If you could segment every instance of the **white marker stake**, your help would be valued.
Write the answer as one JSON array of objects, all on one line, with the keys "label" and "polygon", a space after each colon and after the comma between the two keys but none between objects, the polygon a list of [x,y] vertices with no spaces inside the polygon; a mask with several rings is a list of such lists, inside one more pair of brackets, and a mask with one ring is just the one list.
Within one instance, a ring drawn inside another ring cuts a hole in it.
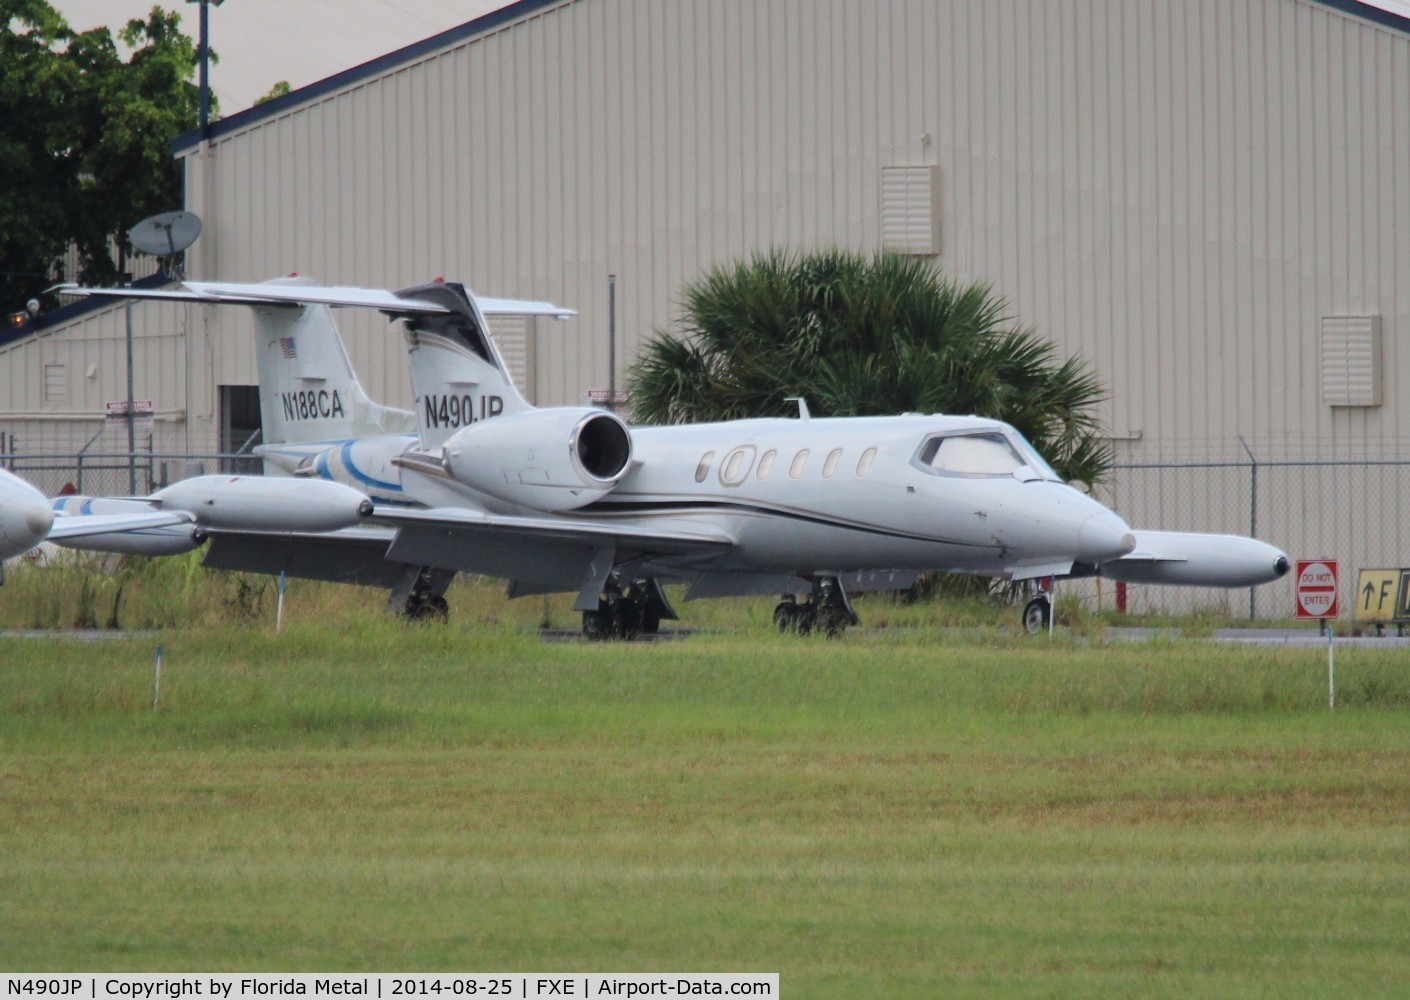
[{"label": "white marker stake", "polygon": [[153,708],[154,712],[158,708],[159,695],[160,675],[163,651],[163,647],[160,643],[157,647],[155,667]]},{"label": "white marker stake", "polygon": [[1334,628],[1329,627],[1327,631],[1328,639],[1328,664],[1329,686],[1329,710],[1334,711],[1335,707],[1334,682]]},{"label": "white marker stake", "polygon": [[286,575],[284,569],[279,573],[276,621],[276,632],[280,631],[282,626],[282,612],[286,583]]}]

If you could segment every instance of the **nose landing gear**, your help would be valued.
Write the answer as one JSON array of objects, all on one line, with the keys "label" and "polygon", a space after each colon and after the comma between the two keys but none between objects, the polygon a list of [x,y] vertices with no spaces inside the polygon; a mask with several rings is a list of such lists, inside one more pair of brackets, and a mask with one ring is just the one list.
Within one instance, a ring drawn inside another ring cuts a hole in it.
[{"label": "nose landing gear", "polygon": [[1051,605],[1048,598],[1041,595],[1030,600],[1024,608],[1021,619],[1024,630],[1029,634],[1038,634],[1047,629],[1051,618]]}]

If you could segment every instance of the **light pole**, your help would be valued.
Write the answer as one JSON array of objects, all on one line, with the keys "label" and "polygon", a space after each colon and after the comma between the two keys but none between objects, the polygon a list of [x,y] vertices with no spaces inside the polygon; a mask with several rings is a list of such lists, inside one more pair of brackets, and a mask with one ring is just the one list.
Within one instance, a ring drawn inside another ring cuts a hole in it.
[{"label": "light pole", "polygon": [[199,117],[199,126],[203,139],[209,139],[209,120],[210,100],[209,77],[208,8],[212,3],[219,7],[225,0],[186,0],[187,3],[199,3],[199,41],[198,46],[200,106]]}]

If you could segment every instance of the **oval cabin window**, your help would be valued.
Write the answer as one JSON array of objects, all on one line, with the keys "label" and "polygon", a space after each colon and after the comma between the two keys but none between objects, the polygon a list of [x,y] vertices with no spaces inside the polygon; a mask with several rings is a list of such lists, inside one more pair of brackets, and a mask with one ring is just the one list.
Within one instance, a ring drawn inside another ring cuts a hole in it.
[{"label": "oval cabin window", "polygon": [[823,478],[832,478],[836,470],[842,455],[842,449],[838,448],[831,451],[825,461],[822,472]]},{"label": "oval cabin window", "polygon": [[858,478],[863,478],[868,475],[877,452],[877,447],[869,447],[863,453],[859,460],[856,472]]},{"label": "oval cabin window", "polygon": [[757,478],[761,480],[767,478],[777,454],[776,450],[770,449],[763,454],[760,459],[757,471]]},{"label": "oval cabin window", "polygon": [[809,449],[802,449],[797,453],[792,462],[790,467],[789,474],[791,479],[798,479],[801,475],[806,465],[809,454]]},{"label": "oval cabin window", "polygon": [[719,475],[721,483],[726,486],[737,487],[747,478],[752,468],[755,449],[751,446],[742,446],[731,451],[726,457],[722,463]]},{"label": "oval cabin window", "polygon": [[702,483],[708,475],[715,453],[711,451],[704,454],[699,463],[695,475],[695,482]]}]

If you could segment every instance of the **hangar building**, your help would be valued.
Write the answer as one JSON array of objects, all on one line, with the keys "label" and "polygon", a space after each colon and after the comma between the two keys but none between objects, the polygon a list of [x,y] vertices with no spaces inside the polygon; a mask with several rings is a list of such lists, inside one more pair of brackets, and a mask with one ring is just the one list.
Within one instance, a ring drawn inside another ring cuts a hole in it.
[{"label": "hangar building", "polygon": [[[619,376],[643,342],[673,321],[679,288],[711,266],[771,247],[889,249],[926,256],[954,278],[990,282],[1016,318],[1087,361],[1111,390],[1101,416],[1121,467],[1103,494],[1135,526],[1255,533],[1297,555],[1338,556],[1347,565],[1409,566],[1410,446],[1410,22],[1382,5],[1341,0],[768,0],[521,0],[488,15],[223,120],[175,143],[186,174],[186,204],[206,225],[185,261],[191,278],[250,281],[296,272],[336,284],[397,288],[445,275],[486,294],[554,299],[582,312],[572,324],[525,321],[497,328],[531,400],[566,405],[609,385],[609,275],[616,276]],[[135,307],[137,399],[152,400],[149,450],[170,454],[234,451],[249,438],[255,367],[247,314],[148,302]],[[33,331],[0,346],[0,446],[12,455],[78,451],[103,425],[104,402],[124,397],[123,308],[79,306],[41,317]],[[411,406],[401,340],[378,316],[339,314],[354,362],[374,397]],[[1288,594],[1258,597],[1266,614],[1287,614]]]}]

